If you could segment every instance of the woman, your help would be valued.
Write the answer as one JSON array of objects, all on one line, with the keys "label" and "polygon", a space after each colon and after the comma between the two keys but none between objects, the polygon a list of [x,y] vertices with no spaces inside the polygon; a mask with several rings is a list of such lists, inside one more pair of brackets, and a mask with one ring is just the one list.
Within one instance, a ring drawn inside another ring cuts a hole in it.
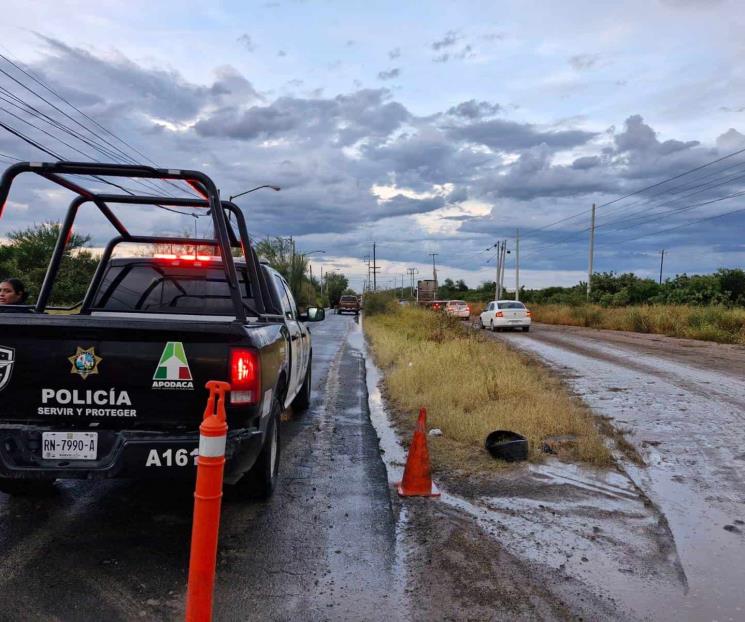
[{"label": "woman", "polygon": [[19,279],[13,278],[9,278],[0,282],[0,305],[19,305],[24,304],[28,296],[25,286]]}]

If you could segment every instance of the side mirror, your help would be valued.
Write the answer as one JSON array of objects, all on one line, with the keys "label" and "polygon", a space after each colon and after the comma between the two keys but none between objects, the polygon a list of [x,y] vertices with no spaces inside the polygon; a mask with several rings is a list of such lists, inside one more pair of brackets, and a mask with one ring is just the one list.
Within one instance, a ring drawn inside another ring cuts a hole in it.
[{"label": "side mirror", "polygon": [[325,318],[325,311],[323,308],[313,307],[309,307],[304,313],[300,315],[300,320],[307,322],[314,322],[323,321]]}]

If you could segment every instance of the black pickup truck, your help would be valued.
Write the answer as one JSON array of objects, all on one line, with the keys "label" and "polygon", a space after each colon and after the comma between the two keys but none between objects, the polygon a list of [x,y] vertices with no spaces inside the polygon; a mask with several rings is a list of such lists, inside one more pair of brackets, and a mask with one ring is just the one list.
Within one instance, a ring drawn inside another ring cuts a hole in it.
[{"label": "black pickup truck", "polygon": [[[235,204],[220,200],[213,181],[201,172],[134,166],[60,162],[15,164],[0,179],[0,207],[5,205],[13,180],[24,172],[38,175],[74,192],[35,305],[5,306],[0,313],[0,490],[13,494],[29,492],[60,478],[194,477],[198,448],[198,432],[206,402],[206,381],[223,380],[232,384],[227,409],[228,427],[225,480],[239,495],[268,496],[273,491],[278,473],[280,414],[285,408],[305,409],[310,399],[312,350],[311,337],[305,323],[324,319],[324,309],[310,308],[299,314],[288,285],[279,273],[259,262],[250,242],[243,213]],[[107,243],[84,300],[71,309],[61,309],[48,306],[67,240],[79,209],[90,204],[107,218],[118,234]],[[128,206],[200,208],[210,216],[216,237],[200,239],[132,235],[111,207],[125,212]],[[200,195],[196,198],[106,194],[81,186],[78,179],[84,175],[122,188],[125,179],[184,180]],[[115,249],[124,243],[163,248],[165,243],[194,251],[111,258]]]}]

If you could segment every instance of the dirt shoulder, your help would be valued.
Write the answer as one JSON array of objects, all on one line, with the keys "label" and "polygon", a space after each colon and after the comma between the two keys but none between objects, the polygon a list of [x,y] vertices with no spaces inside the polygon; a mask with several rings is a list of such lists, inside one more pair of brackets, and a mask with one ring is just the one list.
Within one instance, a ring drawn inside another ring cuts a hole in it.
[{"label": "dirt shoulder", "polygon": [[[713,343],[691,339],[669,337],[662,335],[600,329],[534,323],[530,339],[552,342],[563,337],[580,338],[591,342],[611,344],[623,348],[657,356],[702,369],[741,378],[745,377],[745,346]],[[562,339],[562,347],[572,347]]]}]

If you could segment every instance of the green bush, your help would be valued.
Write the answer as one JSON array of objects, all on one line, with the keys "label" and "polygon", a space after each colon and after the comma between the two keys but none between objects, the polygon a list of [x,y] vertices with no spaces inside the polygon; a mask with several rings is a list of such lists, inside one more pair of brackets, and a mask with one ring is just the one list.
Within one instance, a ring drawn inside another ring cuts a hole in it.
[{"label": "green bush", "polygon": [[381,314],[397,312],[399,306],[395,299],[388,292],[369,292],[364,295],[363,300],[363,311],[366,315],[371,316]]}]

